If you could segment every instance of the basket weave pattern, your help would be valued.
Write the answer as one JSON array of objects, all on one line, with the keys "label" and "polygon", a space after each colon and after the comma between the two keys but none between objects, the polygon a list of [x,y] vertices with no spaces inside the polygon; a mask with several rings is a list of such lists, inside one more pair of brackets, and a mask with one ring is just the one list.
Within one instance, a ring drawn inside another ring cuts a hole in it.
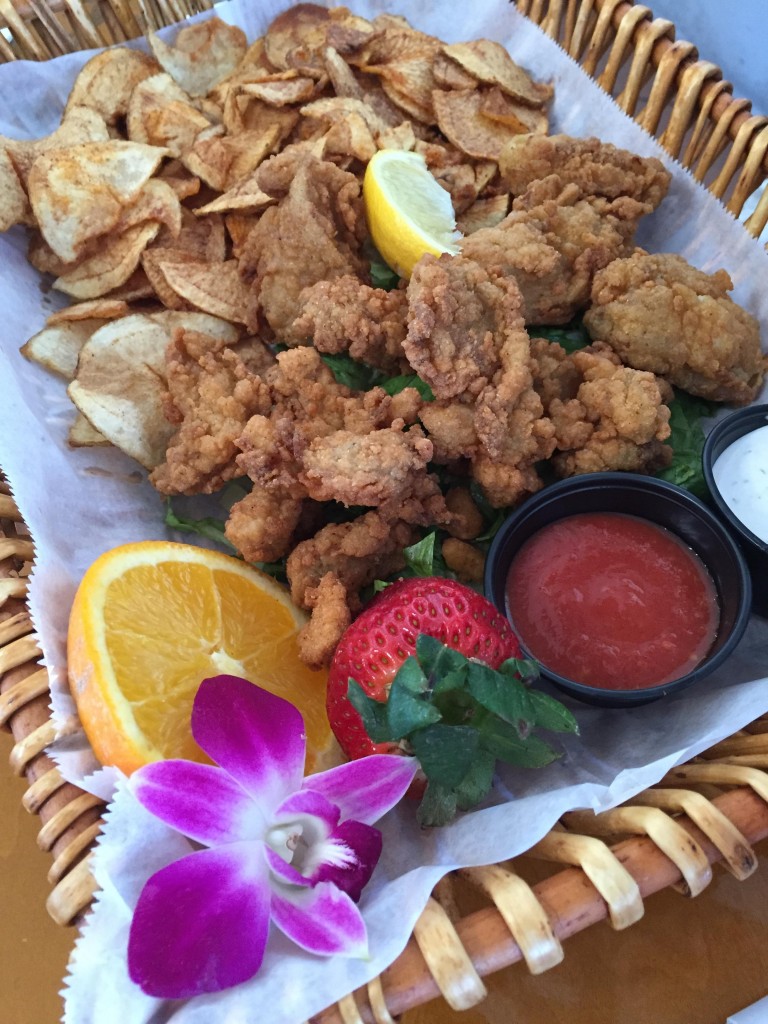
[{"label": "basket weave pattern", "polygon": [[[719,861],[738,878],[745,878],[758,867],[753,845],[768,835],[768,715],[671,774],[627,805],[597,816],[573,812],[527,854],[551,863],[552,875],[530,887],[510,863],[467,870],[440,883],[400,957],[380,977],[314,1018],[317,1024],[391,1024],[393,1016],[442,994],[454,1009],[470,1008],[485,996],[483,977],[521,959],[536,974],[561,962],[563,939],[603,919],[622,929],[640,920],[645,897],[672,884],[691,897],[704,890],[712,877],[711,864]],[[717,66],[699,58],[693,45],[676,40],[672,22],[654,18],[648,8],[621,0],[517,0],[517,7],[557,40],[614,98],[737,215],[768,176],[768,119],[751,115],[749,100],[737,99]],[[48,710],[48,682],[26,605],[26,580],[35,551],[7,486],[0,477],[0,724],[14,735],[11,768],[27,780],[24,808],[40,817],[39,846],[53,854],[47,910],[58,924],[78,923],[95,894],[88,856],[100,828],[103,802],[65,782],[44,750],[54,737]],[[210,0],[0,0],[0,60],[47,59],[63,53],[118,43],[212,7]],[[464,916],[457,910],[456,889],[468,886],[483,893],[485,906]],[[744,226],[756,238],[768,222],[767,189]]]}]

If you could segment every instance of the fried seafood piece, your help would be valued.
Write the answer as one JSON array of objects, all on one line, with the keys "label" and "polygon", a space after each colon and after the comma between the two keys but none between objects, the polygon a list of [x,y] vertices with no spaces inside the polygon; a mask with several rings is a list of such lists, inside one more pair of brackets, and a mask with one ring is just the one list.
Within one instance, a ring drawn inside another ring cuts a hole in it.
[{"label": "fried seafood piece", "polygon": [[573,399],[554,398],[547,408],[554,427],[557,446],[552,462],[557,474],[564,477],[584,473],[614,470],[653,473],[669,465],[673,456],[673,449],[664,442],[670,435],[668,402],[673,394],[668,384],[650,372],[635,370],[618,364],[612,353],[606,354],[596,347],[577,351],[567,358],[582,380]]},{"label": "fried seafood piece", "polygon": [[[534,388],[541,399],[544,409],[548,410],[551,403],[556,398],[566,401],[575,397],[582,379],[577,367],[561,345],[544,338],[531,338],[530,344],[531,366]],[[608,352],[613,353],[608,346],[604,346]],[[615,356],[617,365],[620,361]]]},{"label": "fried seafood piece", "polygon": [[520,313],[521,295],[513,279],[495,276],[471,259],[443,254],[439,258],[427,253],[415,265],[407,290],[408,304],[408,331],[404,344],[404,351],[413,370],[429,384],[437,399],[452,399],[458,396],[477,396],[521,350],[527,351],[528,339]]},{"label": "fried seafood piece", "polygon": [[641,204],[627,197],[612,200],[587,195],[575,184],[563,185],[557,177],[535,183],[526,194],[516,199],[511,213],[495,227],[483,228],[466,237],[462,244],[462,254],[495,275],[514,278],[522,294],[526,325],[566,323],[580,310],[588,305],[593,278],[596,272],[617,258],[628,255],[633,249],[633,238],[637,223],[644,210]]},{"label": "fried seafood piece", "polygon": [[352,274],[333,279],[320,281],[306,289],[300,295],[300,313],[285,336],[286,343],[312,343],[318,351],[330,354],[346,352],[355,359],[394,375],[403,372],[407,365],[403,351],[403,343],[406,332],[407,297],[404,291],[399,289],[388,291],[368,286]]},{"label": "fried seafood piece", "polygon": [[299,635],[300,656],[310,665],[317,667],[328,662],[350,617],[360,609],[359,591],[378,578],[385,578],[405,567],[403,549],[415,541],[417,531],[410,525],[399,520],[389,521],[377,511],[371,511],[347,523],[327,525],[311,538],[298,544],[288,557],[286,567],[292,598],[299,607],[312,611],[310,622]]},{"label": "fried seafood piece", "polygon": [[357,434],[344,430],[314,440],[300,456],[298,476],[310,497],[318,501],[335,500],[347,506],[361,505],[380,508],[385,516],[427,525],[437,522],[449,522],[452,518],[445,504],[437,479],[425,470],[432,457],[433,446],[418,426],[404,432],[402,422],[396,421],[390,428],[376,430],[366,434]]},{"label": "fried seafood piece", "polygon": [[629,196],[646,207],[645,213],[656,209],[668,192],[671,175],[657,158],[646,158],[593,137],[577,138],[562,134],[550,135],[528,134],[515,137],[504,146],[499,159],[499,168],[502,179],[513,195],[518,196],[525,192],[533,182],[556,175],[564,182],[573,182],[587,195],[601,196],[607,199]]},{"label": "fried seafood piece", "polygon": [[288,551],[301,515],[303,501],[293,499],[289,496],[254,486],[251,492],[231,507],[225,527],[225,535],[247,562],[274,562],[284,556]]},{"label": "fried seafood piece", "polygon": [[158,491],[167,494],[185,494],[212,493],[239,473],[235,460],[238,450],[235,441],[251,416],[270,407],[269,390],[260,375],[248,368],[267,366],[271,358],[265,348],[252,339],[241,355],[235,348],[221,347],[221,342],[200,333],[179,328],[174,332],[166,354],[166,366],[168,391],[165,404],[166,417],[179,427],[170,439],[165,461],[153,470],[149,478]]},{"label": "fried seafood piece", "polygon": [[300,158],[292,161],[287,171],[268,160],[257,176],[260,186],[271,195],[279,195],[291,170],[295,170],[285,193],[275,206],[266,209],[248,235],[240,261],[240,271],[246,282],[253,282],[254,311],[251,318],[255,323],[262,314],[279,341],[291,341],[287,331],[301,311],[300,298],[302,290],[322,280],[330,280],[350,274],[362,276],[367,268],[359,253],[359,247],[367,234],[360,182],[356,176],[303,150]]},{"label": "fried seafood piece", "polygon": [[710,275],[693,267],[680,255],[637,253],[629,258],[616,260],[595,276],[592,292],[592,306],[583,319],[591,338],[608,342],[624,363],[636,369],[651,371],[684,390],[707,399],[745,405],[754,400],[762,385],[768,362],[760,348],[759,322],[727,295],[734,285],[725,269]]}]

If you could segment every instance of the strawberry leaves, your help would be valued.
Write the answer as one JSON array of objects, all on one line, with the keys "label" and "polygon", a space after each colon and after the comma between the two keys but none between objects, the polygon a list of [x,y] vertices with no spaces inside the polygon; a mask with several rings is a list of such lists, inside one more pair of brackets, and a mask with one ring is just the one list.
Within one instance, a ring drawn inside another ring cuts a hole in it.
[{"label": "strawberry leaves", "polygon": [[496,761],[527,767],[541,767],[554,761],[560,754],[532,732],[537,728],[560,732],[579,732],[575,718],[560,702],[525,685],[538,674],[534,663],[515,658],[508,659],[496,670],[482,662],[467,657],[430,636],[421,633],[416,640],[416,655],[406,658],[392,681],[385,701],[371,699],[352,677],[348,682],[348,699],[360,715],[366,731],[374,743],[392,742],[417,757],[428,783],[417,815],[422,826],[445,825],[460,810],[466,810],[483,800],[491,789]]}]

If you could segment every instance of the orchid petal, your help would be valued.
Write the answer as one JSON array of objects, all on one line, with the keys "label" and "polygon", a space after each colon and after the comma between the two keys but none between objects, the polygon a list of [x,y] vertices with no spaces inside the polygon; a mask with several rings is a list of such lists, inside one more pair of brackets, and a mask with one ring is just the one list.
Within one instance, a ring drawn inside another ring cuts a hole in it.
[{"label": "orchid petal", "polygon": [[273,922],[289,938],[303,949],[319,955],[341,955],[363,957],[367,955],[367,934],[365,924],[359,910],[348,895],[329,882],[323,882],[311,889],[291,889],[282,886],[273,888],[271,911]]},{"label": "orchid petal", "polygon": [[321,863],[313,878],[314,883],[330,882],[349,895],[354,902],[358,902],[364,887],[369,880],[381,855],[382,847],[382,836],[379,830],[369,825],[348,819],[340,824],[330,838],[330,844],[350,852],[354,855],[343,863],[333,863],[330,859]]},{"label": "orchid petal", "polygon": [[265,848],[265,853],[270,870],[282,881],[288,884],[304,887],[311,887],[312,881],[300,873],[297,869],[287,862],[273,849],[268,844]]},{"label": "orchid petal", "polygon": [[169,760],[149,764],[142,767],[131,776],[130,785],[139,802],[156,817],[188,837],[207,846],[213,846],[243,840],[263,838],[266,823],[262,811],[241,787],[222,768],[181,760]]},{"label": "orchid petal", "polygon": [[151,876],[141,893],[133,918],[129,937],[128,958],[130,978],[148,995],[169,999],[188,998],[229,987],[247,980],[256,973],[262,963],[269,925],[270,893],[267,864],[261,843],[244,842],[212,850],[200,850],[176,861]]},{"label": "orchid petal", "polygon": [[418,762],[415,758],[388,754],[373,754],[305,778],[303,788],[322,794],[339,806],[342,818],[349,818],[370,825],[381,817],[403,797],[418,770]]},{"label": "orchid petal", "polygon": [[325,821],[329,832],[337,825],[340,819],[340,809],[322,794],[309,790],[300,790],[291,795],[281,803],[274,813],[275,822],[285,819],[291,819],[298,816],[311,815]]},{"label": "orchid petal", "polygon": [[286,795],[300,788],[304,767],[306,741],[302,716],[295,706],[240,677],[221,675],[203,681],[196,695],[191,719],[193,736],[202,749],[246,790],[266,813],[270,813]]}]

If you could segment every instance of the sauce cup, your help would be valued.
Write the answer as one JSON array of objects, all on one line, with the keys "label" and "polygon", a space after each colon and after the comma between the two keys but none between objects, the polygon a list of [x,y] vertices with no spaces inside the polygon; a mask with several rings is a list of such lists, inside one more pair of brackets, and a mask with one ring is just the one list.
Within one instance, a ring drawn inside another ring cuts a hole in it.
[{"label": "sauce cup", "polygon": [[[703,472],[713,505],[735,537],[745,557],[752,577],[753,597],[753,611],[768,618],[768,536],[759,536],[740,517],[740,511],[755,530],[761,530],[763,517],[768,506],[768,403],[742,409],[718,421],[707,436],[703,452]],[[758,496],[755,490],[737,491],[742,473],[752,473],[751,482],[753,489],[757,478],[761,504],[756,508],[755,500]],[[750,442],[751,453],[744,452],[744,442]],[[737,465],[730,461],[735,457],[740,459]],[[728,468],[724,464],[724,459],[732,463]]]},{"label": "sauce cup", "polygon": [[[525,542],[548,525],[580,513],[623,513],[662,527],[674,534],[700,559],[714,583],[719,609],[719,622],[713,642],[701,661],[680,677],[664,683],[635,689],[615,689],[591,685],[568,678],[540,663],[541,674],[561,690],[582,701],[605,707],[625,707],[641,705],[680,691],[702,679],[725,661],[739,643],[749,620],[751,601],[751,580],[744,557],[727,528],[706,505],[683,488],[656,478],[632,473],[608,472],[576,476],[547,487],[526,501],[506,519],[495,536],[487,557],[485,575],[485,593],[492,602],[509,616],[507,581],[511,563]],[[526,656],[531,656],[524,636],[519,637]]]}]

